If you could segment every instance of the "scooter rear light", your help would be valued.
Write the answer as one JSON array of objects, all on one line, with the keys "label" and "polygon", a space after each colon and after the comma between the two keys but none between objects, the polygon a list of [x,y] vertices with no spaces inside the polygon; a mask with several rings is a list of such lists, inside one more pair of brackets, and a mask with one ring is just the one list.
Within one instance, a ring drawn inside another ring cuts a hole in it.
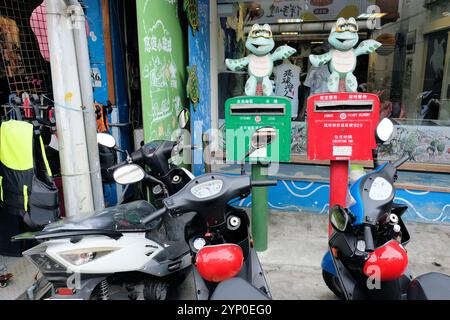
[{"label": "scooter rear light", "polygon": [[222,244],[224,245],[208,246],[203,247],[198,253],[196,257],[196,262],[195,264],[200,275],[206,280],[210,282],[221,282],[237,276],[242,269],[244,257],[242,249],[240,246],[233,244]]},{"label": "scooter rear light", "polygon": [[58,288],[57,290],[57,294],[63,296],[67,296],[74,295],[74,290],[70,288]]},{"label": "scooter rear light", "polygon": [[337,248],[331,248],[331,252],[332,252],[334,258],[338,258],[338,252]]},{"label": "scooter rear light", "polygon": [[406,251],[400,243],[394,240],[393,240],[380,247],[370,253],[368,260],[367,260],[363,269],[364,274],[368,277],[378,277],[382,281],[391,281],[399,279],[403,275],[407,268],[408,264],[408,256]]}]

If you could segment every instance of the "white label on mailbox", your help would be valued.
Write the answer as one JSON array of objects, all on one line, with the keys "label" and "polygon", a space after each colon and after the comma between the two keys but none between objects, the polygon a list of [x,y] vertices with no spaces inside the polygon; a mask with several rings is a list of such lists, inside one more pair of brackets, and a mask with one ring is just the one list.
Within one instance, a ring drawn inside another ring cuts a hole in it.
[{"label": "white label on mailbox", "polygon": [[334,146],[333,149],[333,156],[351,156],[352,154],[352,146]]},{"label": "white label on mailbox", "polygon": [[258,149],[253,152],[249,157],[252,158],[263,158],[267,157],[267,147],[263,147],[263,148]]}]

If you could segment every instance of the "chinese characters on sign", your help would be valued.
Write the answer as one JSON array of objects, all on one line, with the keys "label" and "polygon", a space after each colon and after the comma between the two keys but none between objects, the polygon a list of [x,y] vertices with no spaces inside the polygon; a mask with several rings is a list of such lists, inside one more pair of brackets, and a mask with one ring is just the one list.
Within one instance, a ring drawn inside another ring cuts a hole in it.
[{"label": "chinese characters on sign", "polygon": [[291,69],[287,69],[283,74],[282,82],[283,86],[284,96],[292,99],[294,96],[294,86],[292,82],[293,77],[294,77],[293,73]]},{"label": "chinese characters on sign", "polygon": [[286,18],[291,18],[289,19],[297,18],[301,15],[302,11],[302,6],[298,4],[290,4],[278,5],[274,3],[269,7],[269,11],[265,17],[272,18],[276,16],[283,16]]},{"label": "chinese characters on sign", "polygon": [[184,89],[182,83],[185,71],[184,56],[182,41],[182,31],[176,13],[175,1],[171,0],[161,1],[137,0],[137,15],[141,71],[142,101],[145,141],[160,139],[171,139],[171,134],[177,127],[177,115],[183,107]]}]

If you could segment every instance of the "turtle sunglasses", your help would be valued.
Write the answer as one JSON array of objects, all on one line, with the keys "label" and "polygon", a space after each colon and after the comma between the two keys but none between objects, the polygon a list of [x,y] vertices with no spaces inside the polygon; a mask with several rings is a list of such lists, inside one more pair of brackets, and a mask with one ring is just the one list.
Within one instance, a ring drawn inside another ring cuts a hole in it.
[{"label": "turtle sunglasses", "polygon": [[353,33],[357,33],[359,31],[359,27],[357,23],[356,24],[352,23],[343,23],[345,24],[337,25],[336,24],[336,29],[335,27],[336,32],[344,32],[348,31]]},{"label": "turtle sunglasses", "polygon": [[260,37],[264,38],[269,39],[273,37],[272,31],[271,30],[261,29],[253,29],[255,30],[251,30],[249,34],[249,37],[254,38],[260,38]]}]

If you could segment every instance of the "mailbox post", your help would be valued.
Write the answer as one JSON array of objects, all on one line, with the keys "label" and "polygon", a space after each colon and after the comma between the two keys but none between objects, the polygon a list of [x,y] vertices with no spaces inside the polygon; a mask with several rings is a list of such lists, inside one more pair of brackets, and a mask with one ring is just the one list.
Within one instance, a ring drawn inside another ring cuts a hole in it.
[{"label": "mailbox post", "polygon": [[[373,94],[357,93],[331,93],[311,96],[308,100],[308,159],[313,160],[330,160],[330,209],[335,205],[346,206],[346,198],[348,190],[348,173],[349,161],[363,161],[372,160],[372,150],[376,148],[375,131],[379,121],[379,114],[380,104],[378,96]],[[329,235],[333,231],[329,224]]]},{"label": "mailbox post", "polygon": [[[274,97],[256,96],[254,97],[240,97],[229,99],[226,103],[225,113],[226,127],[226,162],[241,163],[250,162],[252,166],[252,177],[254,181],[267,179],[269,164],[275,162],[290,162],[291,128],[291,104],[289,99],[281,97]],[[252,193],[252,231],[255,248],[258,252],[266,251],[268,244],[267,238],[268,232],[268,194],[267,187],[254,187]],[[252,137],[262,128],[275,128],[276,136],[267,147],[258,148],[254,144]]]}]

